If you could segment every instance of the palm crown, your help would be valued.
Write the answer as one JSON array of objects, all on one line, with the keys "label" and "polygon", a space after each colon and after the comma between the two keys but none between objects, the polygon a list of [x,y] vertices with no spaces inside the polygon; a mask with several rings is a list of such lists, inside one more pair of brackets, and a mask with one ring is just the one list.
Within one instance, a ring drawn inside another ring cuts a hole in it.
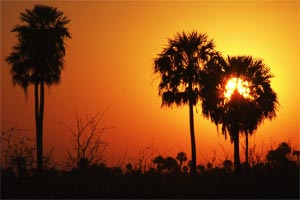
[{"label": "palm crown", "polygon": [[183,33],[181,34],[177,34],[174,39],[169,39],[169,45],[166,47],[155,61],[154,73],[160,73],[161,77],[161,81],[159,85],[159,94],[162,95],[162,105],[170,106],[174,103],[177,105],[182,105],[191,101],[194,106],[199,99],[199,94],[200,88],[199,84],[200,80],[200,74],[203,67],[215,53],[213,41],[208,39],[206,34],[197,34],[197,32],[193,32],[190,34]]},{"label": "palm crown", "polygon": [[[276,116],[277,105],[278,105],[277,95],[272,89],[270,83],[270,79],[274,76],[270,73],[270,69],[265,65],[261,59],[254,59],[249,56],[241,56],[239,57],[228,57],[227,65],[225,72],[225,78],[222,80],[227,80],[232,77],[241,78],[249,83],[249,98],[245,98],[239,94],[235,94],[227,103],[223,102],[224,107],[225,109],[223,115],[224,115],[223,119],[223,130],[225,131],[226,124],[230,124],[228,117],[226,117],[227,113],[226,112],[230,113],[230,110],[235,110],[239,119],[240,126],[239,130],[248,131],[252,133],[265,118],[272,119]],[[237,106],[244,111],[239,111],[233,108]],[[235,103],[239,98],[239,104]],[[224,89],[224,81],[223,85],[222,89]],[[220,92],[223,94],[225,92]],[[239,114],[239,112],[244,112]]]},{"label": "palm crown", "polygon": [[44,82],[48,85],[60,83],[60,76],[63,65],[65,53],[65,47],[64,39],[72,37],[65,25],[71,21],[55,8],[41,5],[37,5],[31,10],[26,9],[26,12],[20,14],[20,19],[23,24],[15,26],[12,30],[12,32],[18,32],[18,44],[13,47],[13,51],[6,59],[11,66],[11,71],[13,83],[21,86],[26,92],[29,84]]},{"label": "palm crown", "polygon": [[[216,60],[219,62],[214,66],[218,66],[215,71],[208,68],[204,70],[203,76],[202,89],[200,93],[202,97],[202,111],[205,117],[209,118],[217,125],[222,124],[222,131],[225,135],[225,139],[228,131],[230,135],[231,140],[235,145],[235,167],[238,168],[239,162],[239,133],[242,132],[246,134],[246,163],[248,160],[248,133],[252,134],[266,118],[271,119],[275,118],[278,104],[277,95],[272,89],[270,83],[270,79],[274,76],[270,73],[270,69],[265,65],[261,59],[255,59],[249,56],[240,56],[236,57],[228,57],[228,60],[222,59]],[[248,83],[249,93],[246,97],[239,93],[236,87],[230,99],[226,98],[226,83],[232,78],[241,79]]]}]

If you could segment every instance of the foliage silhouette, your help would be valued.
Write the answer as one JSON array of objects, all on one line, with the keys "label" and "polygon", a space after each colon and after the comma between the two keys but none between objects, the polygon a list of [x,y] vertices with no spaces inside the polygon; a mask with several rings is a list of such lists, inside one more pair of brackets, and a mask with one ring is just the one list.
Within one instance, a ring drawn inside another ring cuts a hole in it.
[{"label": "foliage silhouette", "polygon": [[233,164],[231,160],[227,160],[227,159],[223,161],[223,168],[228,171],[232,171],[233,167]]},{"label": "foliage silhouette", "polygon": [[[1,135],[1,163],[3,168],[12,167],[13,170],[18,171],[20,171],[17,169],[22,169],[23,171],[25,167],[27,171],[29,167],[30,168],[33,168],[33,165],[35,161],[34,157],[35,149],[34,142],[36,142],[27,136],[21,134],[21,131],[26,131],[25,129],[13,128],[10,129],[2,132]],[[19,173],[17,172],[17,177]]]},{"label": "foliage silhouette", "polygon": [[165,160],[164,166],[165,164],[165,168],[167,171],[167,173],[178,173],[180,170],[179,166],[176,160],[177,159],[173,159],[175,158],[169,156],[169,158],[168,156]]},{"label": "foliage silhouette", "polygon": [[201,76],[200,75],[202,69],[209,63],[211,59],[216,53],[214,49],[215,46],[213,41],[208,39],[207,34],[199,34],[195,31],[188,34],[184,32],[176,34],[173,39],[169,39],[167,47],[163,49],[163,50],[154,61],[154,73],[160,74],[161,81],[158,87],[159,93],[162,97],[162,106],[170,107],[174,104],[178,106],[188,104],[189,106],[190,131],[192,160],[191,169],[191,173],[196,174],[196,147],[194,129],[194,121],[193,106],[195,106],[200,97],[199,93],[201,85],[199,84]]},{"label": "foliage silhouette", "polygon": [[44,85],[50,86],[54,84],[60,84],[60,79],[61,71],[63,67],[65,52],[65,46],[64,39],[71,38],[68,28],[64,27],[71,21],[65,17],[63,13],[56,8],[43,5],[35,5],[33,9],[31,10],[26,9],[25,12],[20,13],[20,20],[23,24],[15,26],[11,31],[17,33],[18,37],[18,45],[13,46],[13,50],[10,55],[6,58],[7,63],[11,66],[10,71],[14,85],[20,85],[27,96],[27,90],[30,84],[34,84],[35,110],[36,137],[37,155],[37,163],[38,175],[43,171],[43,126],[44,104]]},{"label": "foliage silhouette", "polygon": [[[173,174],[173,173],[177,174],[182,172],[182,165],[185,160],[186,162],[186,154],[183,152],[179,152],[176,157],[177,158],[176,159],[172,157],[170,156],[169,156],[165,158],[160,155],[156,156],[153,160],[152,162],[155,164],[156,164],[156,172],[159,174]],[[188,169],[188,167],[187,166],[183,166],[184,172],[187,173]],[[177,159],[179,161],[179,165],[178,162],[175,160]]]},{"label": "foliage silhouette", "polygon": [[133,167],[131,163],[128,163],[126,166],[126,171],[127,173],[131,173],[133,169]]},{"label": "foliage silhouette", "polygon": [[[36,169],[35,165],[36,161],[35,157],[36,149],[35,142],[32,138],[28,137],[26,133],[21,133],[24,131],[29,131],[26,129],[22,129],[14,127],[6,131],[1,132],[1,167],[8,171],[12,171],[17,178],[23,177],[27,177],[36,174]],[[44,170],[50,170],[55,168],[56,164],[53,160],[52,153],[53,155],[54,147],[49,151],[47,151],[43,157],[43,162]]]},{"label": "foliage silhouette", "polygon": [[[248,134],[252,134],[265,119],[272,119],[276,116],[276,112],[278,104],[277,95],[272,89],[270,84],[270,80],[273,76],[268,68],[261,59],[255,59],[250,56],[244,56],[232,57],[228,56],[227,60],[222,59],[218,60],[217,66],[217,70],[206,69],[202,79],[203,80],[202,85],[204,86],[201,91],[201,95],[205,96],[202,101],[202,111],[204,115],[217,125],[222,124],[222,133],[224,133],[226,139],[227,132],[229,132],[231,140],[234,144],[234,163],[236,172],[238,172],[240,168],[239,149],[239,132],[245,133],[246,137],[246,150],[245,154],[247,164],[248,166]],[[249,82],[249,99],[239,93],[236,87],[230,99],[225,98],[225,88],[227,81],[233,77]],[[210,92],[210,95],[205,94]]]},{"label": "foliage silhouette", "polygon": [[288,165],[290,161],[288,157],[291,153],[291,148],[289,144],[285,142],[281,142],[275,150],[270,150],[266,156],[268,162],[271,166],[279,168],[278,167],[288,166],[286,165]]},{"label": "foliage silhouette", "polygon": [[182,166],[185,161],[187,161],[187,157],[185,153],[183,152],[179,152],[176,157],[176,158],[179,162],[180,166],[180,170],[182,170]]},{"label": "foliage silhouette", "polygon": [[300,151],[298,150],[294,150],[292,154],[292,155],[296,156],[298,165],[299,165],[299,163]]},{"label": "foliage silhouette", "polygon": [[160,155],[158,156],[153,159],[153,163],[156,164],[157,171],[158,173],[162,173],[163,169],[164,169],[164,165],[165,159]]}]

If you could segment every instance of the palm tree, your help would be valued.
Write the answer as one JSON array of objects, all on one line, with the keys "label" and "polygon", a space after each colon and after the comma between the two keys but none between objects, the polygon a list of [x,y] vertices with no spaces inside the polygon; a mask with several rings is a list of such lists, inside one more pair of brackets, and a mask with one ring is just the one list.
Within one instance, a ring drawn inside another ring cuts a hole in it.
[{"label": "palm tree", "polygon": [[234,163],[236,172],[239,173],[240,169],[240,165],[239,146],[239,135],[243,128],[244,118],[248,115],[245,111],[245,106],[246,102],[242,95],[236,90],[235,90],[231,97],[230,101],[225,104],[223,108],[222,126],[222,132],[226,135],[228,130],[231,140],[234,144]]},{"label": "palm tree", "polygon": [[182,170],[182,164],[187,160],[187,156],[186,156],[185,152],[179,152],[176,157],[176,158],[179,162],[180,166],[180,170]]},{"label": "palm tree", "polygon": [[35,110],[36,137],[37,153],[37,163],[38,175],[43,171],[43,126],[44,104],[44,89],[45,83],[48,87],[54,84],[59,84],[61,79],[60,77],[63,66],[65,53],[65,46],[64,39],[71,38],[68,28],[65,27],[70,21],[63,13],[56,8],[43,5],[35,5],[33,9],[31,10],[26,9],[25,12],[20,13],[20,17],[21,25],[16,25],[10,32],[16,32],[18,36],[18,43],[14,46],[10,55],[5,59],[10,66],[10,72],[12,76],[13,84],[21,86],[27,97],[27,91],[30,84],[34,84]]},{"label": "palm tree", "polygon": [[187,35],[185,32],[177,33],[173,39],[169,39],[167,47],[163,49],[163,50],[154,61],[154,72],[159,74],[161,78],[161,81],[158,87],[159,93],[162,97],[162,106],[170,107],[174,104],[178,106],[188,104],[189,108],[190,136],[191,140],[191,150],[192,158],[191,173],[195,175],[196,173],[196,147],[194,129],[194,123],[193,108],[199,99],[200,84],[200,73],[202,69],[209,61],[215,53],[214,48],[214,42],[208,39],[207,34],[199,34],[195,31]]},{"label": "palm tree", "polygon": [[[222,131],[226,137],[227,131],[230,135],[231,141],[234,142],[234,163],[236,172],[238,172],[240,167],[239,152],[239,133],[245,133],[246,137],[246,161],[248,164],[248,134],[252,134],[265,119],[272,119],[276,116],[276,112],[278,104],[277,95],[271,88],[270,80],[273,76],[268,68],[261,59],[255,59],[250,56],[240,56],[236,57],[230,57],[226,60],[220,60],[219,64],[222,66],[222,70],[205,70],[207,81],[202,82],[203,88],[201,92],[201,95],[205,96],[202,101],[202,110],[203,114],[217,125],[222,123]],[[247,95],[241,94],[236,87],[233,93],[229,99],[225,97],[225,86],[229,80],[233,77],[247,82],[249,90]]]}]

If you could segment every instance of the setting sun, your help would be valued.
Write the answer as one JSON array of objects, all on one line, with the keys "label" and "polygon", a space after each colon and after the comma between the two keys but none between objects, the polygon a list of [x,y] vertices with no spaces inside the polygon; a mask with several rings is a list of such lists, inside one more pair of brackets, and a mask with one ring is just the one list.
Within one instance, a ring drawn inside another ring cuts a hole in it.
[{"label": "setting sun", "polygon": [[249,98],[250,96],[250,92],[249,85],[248,81],[244,81],[243,79],[234,77],[230,79],[229,79],[225,87],[225,91],[224,93],[225,97],[229,100],[236,89],[244,98]]}]

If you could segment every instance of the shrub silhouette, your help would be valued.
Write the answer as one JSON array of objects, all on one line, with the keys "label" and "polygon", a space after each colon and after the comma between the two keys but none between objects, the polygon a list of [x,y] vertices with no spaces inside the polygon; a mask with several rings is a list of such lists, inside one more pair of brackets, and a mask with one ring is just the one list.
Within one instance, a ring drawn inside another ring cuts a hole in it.
[{"label": "shrub silhouette", "polygon": [[[294,161],[288,164],[288,167],[281,165],[275,165],[280,168],[275,168],[267,163],[261,163],[249,168],[249,176],[238,178],[234,176],[232,171],[211,165],[209,170],[205,170],[204,166],[198,165],[197,170],[201,170],[201,173],[197,174],[193,182],[191,176],[180,172],[179,164],[173,157],[167,156],[164,160],[164,169],[163,173],[159,173],[151,167],[147,170],[138,172],[134,170],[129,173],[132,166],[127,164],[128,170],[123,172],[121,168],[117,166],[108,167],[105,163],[85,165],[84,170],[78,169],[70,169],[66,171],[57,171],[53,170],[48,173],[43,173],[43,176],[38,178],[31,175],[16,177],[10,167],[5,170],[1,169],[1,198],[13,198],[17,197],[28,198],[69,198],[73,197],[88,198],[162,198],[170,197],[175,198],[265,198],[274,198],[278,196],[288,198],[299,198],[299,169]],[[274,150],[270,150],[269,152],[278,150],[280,157],[284,157],[288,159],[291,151],[286,145],[280,145]],[[225,168],[232,169],[232,161],[226,159],[223,163]]]},{"label": "shrub silhouette", "polygon": [[153,159],[153,163],[156,164],[156,168],[158,173],[162,173],[164,169],[165,165],[164,166],[165,160],[160,154],[159,156],[158,156]]},{"label": "shrub silhouette", "polygon": [[182,170],[182,166],[185,161],[187,161],[187,157],[185,153],[183,152],[179,152],[176,157],[176,158],[179,162],[180,166],[180,170]]},{"label": "shrub silhouette", "polygon": [[270,150],[266,156],[268,162],[272,167],[279,168],[285,167],[289,165],[292,161],[288,158],[288,155],[290,155],[292,150],[289,144],[285,142],[281,142],[275,150]]},{"label": "shrub silhouette", "polygon": [[233,164],[231,160],[227,160],[227,159],[223,161],[223,168],[227,171],[232,171],[233,167]]}]

